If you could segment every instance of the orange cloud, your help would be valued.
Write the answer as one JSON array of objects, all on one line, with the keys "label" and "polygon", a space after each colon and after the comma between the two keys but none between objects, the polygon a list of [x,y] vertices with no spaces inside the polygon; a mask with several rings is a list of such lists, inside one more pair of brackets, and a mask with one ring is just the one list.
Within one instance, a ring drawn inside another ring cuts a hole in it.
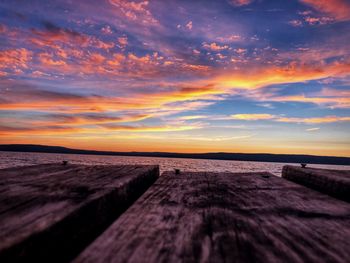
[{"label": "orange cloud", "polygon": [[27,39],[34,44],[41,47],[49,47],[55,50],[62,50],[62,44],[67,45],[71,47],[87,47],[89,46],[101,49],[108,50],[114,47],[116,45],[112,42],[106,42],[99,39],[95,37],[84,34],[68,29],[62,28],[48,22],[44,22],[45,30],[32,29],[32,34],[34,34]]},{"label": "orange cloud", "polygon": [[310,6],[317,10],[317,11],[328,14],[340,21],[346,20],[350,20],[350,5],[349,1],[345,0],[300,0],[301,2]]},{"label": "orange cloud", "polygon": [[179,125],[173,126],[169,125],[161,126],[133,126],[113,125],[105,125],[102,127],[115,131],[124,131],[145,132],[165,132],[184,131],[198,129],[202,128],[202,126],[198,125]]},{"label": "orange cloud", "polygon": [[[74,112],[93,111],[97,112],[111,110],[113,111],[131,109],[158,109],[169,103],[202,99],[219,99],[216,95],[229,94],[233,94],[242,89],[257,89],[268,85],[285,83],[300,82],[309,80],[348,75],[350,67],[349,64],[334,63],[329,65],[311,66],[293,66],[282,68],[274,67],[257,70],[251,69],[249,73],[243,71],[223,75],[215,78],[199,81],[189,85],[184,84],[180,84],[171,89],[153,93],[138,93],[129,98],[121,97],[105,97],[93,96],[85,97],[73,96],[68,99],[59,95],[47,97],[48,94],[39,95],[27,101],[19,100],[17,96],[13,101],[0,104],[0,109],[26,109],[70,111]],[[150,56],[138,57],[130,53],[126,59],[123,55],[117,55],[114,64],[119,67],[131,66],[143,68],[142,74],[151,74],[157,61],[153,61],[153,57]],[[255,97],[259,100],[265,99],[272,101],[306,101],[316,103],[324,103],[332,101],[345,105],[349,105],[349,98],[307,98],[299,96],[277,97],[273,95],[266,97],[266,94],[259,94]],[[85,69],[71,66],[70,70],[76,70],[72,72],[94,72],[105,69],[90,63]],[[104,59],[98,56],[96,56],[97,64]],[[47,60],[47,64],[58,63],[58,62]],[[212,83],[207,86],[202,83]]]},{"label": "orange cloud", "polygon": [[125,48],[128,44],[128,38],[125,36],[121,37],[119,37],[118,40],[119,43],[121,48]]},{"label": "orange cloud", "polygon": [[79,125],[94,125],[112,123],[116,123],[135,122],[143,120],[152,117],[151,115],[147,114],[140,114],[128,115],[117,117],[109,116],[105,114],[91,114],[93,113],[85,114],[59,114],[51,114],[44,116],[44,120],[29,121],[28,125],[43,126],[66,125],[74,126]]},{"label": "orange cloud", "polygon": [[[28,109],[33,110],[58,111],[67,112],[93,112],[112,111],[146,109],[156,109],[163,108],[167,104],[175,102],[188,101],[206,97],[217,93],[214,86],[206,85],[208,86],[182,86],[156,93],[139,93],[132,97],[112,97],[90,96],[80,96],[78,95],[33,89],[29,87],[18,88],[14,90],[0,90],[0,94],[3,98],[7,98],[5,102],[0,103],[0,109],[5,110],[24,110]],[[9,86],[16,82],[8,81],[3,84]],[[22,94],[19,100],[18,93]]]},{"label": "orange cloud", "polygon": [[91,53],[90,56],[90,62],[93,64],[99,64],[103,63],[106,59],[107,58],[103,56],[99,53]]},{"label": "orange cloud", "polygon": [[109,3],[114,6],[117,7],[116,11],[117,13],[125,18],[130,21],[137,22],[141,24],[150,25],[158,25],[159,23],[158,21],[152,14],[148,9],[149,5],[149,1],[143,1],[139,2],[120,0],[109,0]]},{"label": "orange cloud", "polygon": [[26,69],[28,68],[28,64],[32,59],[32,52],[24,48],[19,48],[21,49],[11,49],[0,51],[0,70],[6,70],[4,69],[14,70],[14,72],[19,69]]},{"label": "orange cloud", "polygon": [[0,135],[11,136],[26,135],[48,135],[71,134],[73,135],[78,133],[81,134],[85,133],[88,134],[93,134],[97,133],[114,131],[121,132],[169,132],[184,131],[188,130],[199,129],[203,127],[200,125],[181,125],[147,126],[137,126],[105,124],[102,124],[97,127],[93,128],[88,128],[74,127],[65,125],[43,126],[36,126],[31,128],[23,127],[17,127],[0,125]]},{"label": "orange cloud", "polygon": [[102,49],[108,50],[114,47],[116,45],[112,42],[105,42],[100,40],[96,38],[91,38],[91,42],[90,42],[92,47],[96,47]]},{"label": "orange cloud", "polygon": [[62,66],[66,65],[66,62],[62,60],[54,60],[52,54],[45,53],[41,53],[40,55],[39,53],[39,60],[43,65],[48,66]]},{"label": "orange cloud", "polygon": [[83,131],[83,129],[79,128],[60,126],[56,125],[56,126],[28,128],[29,127],[16,127],[0,125],[0,135],[8,136],[19,135],[27,136],[30,135],[49,135],[68,134],[72,134]]},{"label": "orange cloud", "polygon": [[252,0],[229,0],[229,4],[230,3],[235,6],[242,6],[250,4],[250,3],[254,1]]},{"label": "orange cloud", "polygon": [[228,118],[222,118],[225,119],[246,120],[249,121],[264,120],[268,120],[280,122],[293,123],[319,124],[322,123],[344,122],[350,121],[350,117],[333,116],[329,116],[310,118],[302,118],[286,117],[282,117],[277,115],[267,114],[234,114],[236,115],[232,115]]},{"label": "orange cloud", "polygon": [[343,122],[347,122],[350,121],[350,117],[329,116],[324,116],[326,117],[308,118],[290,118],[286,117],[280,118],[277,119],[278,122],[300,123],[314,124],[323,123]]},{"label": "orange cloud", "polygon": [[246,72],[243,71],[234,73],[228,72],[216,78],[216,82],[222,87],[228,88],[249,89],[254,89],[274,84],[294,83],[331,77],[338,77],[350,75],[350,61],[346,61],[342,63],[337,62],[332,64],[324,65],[298,65],[292,63],[285,67],[273,67],[258,69],[251,68]]},{"label": "orange cloud", "polygon": [[230,116],[231,119],[242,120],[270,120],[276,118],[276,116],[269,114],[235,114]]},{"label": "orange cloud", "polygon": [[227,45],[220,46],[220,45],[214,42],[209,44],[205,42],[202,45],[204,48],[215,51],[219,51],[224,50],[229,48],[229,46]]},{"label": "orange cloud", "polygon": [[71,43],[75,44],[79,46],[86,46],[89,41],[88,37],[75,31],[68,29],[61,28],[53,24],[48,22],[44,22],[45,30],[41,30],[33,29],[32,32],[34,35],[34,37],[30,38],[30,41],[35,44],[42,46],[54,46],[55,42]]}]

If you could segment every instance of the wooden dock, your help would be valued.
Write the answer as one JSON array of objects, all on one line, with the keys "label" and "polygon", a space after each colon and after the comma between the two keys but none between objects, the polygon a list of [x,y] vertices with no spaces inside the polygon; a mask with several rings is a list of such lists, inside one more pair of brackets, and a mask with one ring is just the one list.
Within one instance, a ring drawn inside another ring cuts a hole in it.
[{"label": "wooden dock", "polygon": [[168,172],[160,177],[152,187],[139,199],[77,258],[73,262],[142,262],[283,262],[350,262],[350,204],[328,196],[267,173],[195,173],[183,172],[179,174]]},{"label": "wooden dock", "polygon": [[286,179],[316,190],[334,197],[345,201],[350,202],[350,170],[331,170],[327,169],[305,168],[293,166],[283,166],[282,177]]},{"label": "wooden dock", "polygon": [[98,236],[148,188],[159,177],[159,166],[95,166],[52,164],[27,167],[13,168],[0,170],[0,262],[67,262],[74,258],[78,253]]},{"label": "wooden dock", "polygon": [[165,172],[160,178],[158,166],[95,166],[51,164],[0,170],[0,262],[114,262],[118,263],[191,262],[349,262],[350,254],[350,204],[269,173],[251,173]]}]

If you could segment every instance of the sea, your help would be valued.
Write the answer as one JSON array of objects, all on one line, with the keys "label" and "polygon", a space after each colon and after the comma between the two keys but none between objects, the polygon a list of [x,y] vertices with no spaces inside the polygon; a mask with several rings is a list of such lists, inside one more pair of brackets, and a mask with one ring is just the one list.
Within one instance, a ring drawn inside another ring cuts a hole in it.
[{"label": "sea", "polygon": [[[243,161],[212,160],[202,159],[172,158],[150,157],[111,156],[97,155],[64,154],[48,153],[11,152],[10,152],[0,152],[0,169],[5,168],[59,162],[66,161],[73,164],[100,165],[160,165],[160,172],[178,169],[185,171],[225,172],[256,172],[267,171],[277,176],[281,176],[281,172],[284,165],[288,165],[289,163],[261,162]],[[350,166],[340,165],[331,165],[309,164],[306,166],[309,167],[343,170],[350,170]],[[300,164],[289,164],[291,165],[298,165]]]}]

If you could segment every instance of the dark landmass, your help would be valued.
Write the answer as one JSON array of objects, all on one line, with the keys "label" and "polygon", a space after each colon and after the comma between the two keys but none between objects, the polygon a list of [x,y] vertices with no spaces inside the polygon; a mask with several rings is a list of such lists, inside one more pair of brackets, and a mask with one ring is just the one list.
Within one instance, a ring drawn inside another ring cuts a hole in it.
[{"label": "dark landmass", "polygon": [[350,157],[344,157],[324,156],[304,155],[280,154],[252,153],[227,153],[223,152],[209,153],[181,153],[159,152],[123,152],[103,151],[87,150],[73,149],[57,146],[34,145],[26,144],[8,144],[6,145],[0,145],[0,151],[21,152],[57,153],[70,154],[102,155],[121,156],[132,156],[155,157],[180,158],[205,159],[226,160],[246,161],[267,162],[294,163],[324,164],[343,165],[350,165]]}]

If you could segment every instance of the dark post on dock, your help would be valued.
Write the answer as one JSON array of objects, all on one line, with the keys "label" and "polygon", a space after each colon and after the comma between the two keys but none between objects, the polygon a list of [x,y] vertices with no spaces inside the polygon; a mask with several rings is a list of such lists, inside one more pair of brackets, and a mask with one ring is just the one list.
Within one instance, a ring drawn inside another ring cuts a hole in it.
[{"label": "dark post on dock", "polygon": [[79,252],[99,235],[147,189],[159,177],[159,166],[92,166],[66,164],[51,164],[0,170],[0,262],[67,262],[74,258]]}]

